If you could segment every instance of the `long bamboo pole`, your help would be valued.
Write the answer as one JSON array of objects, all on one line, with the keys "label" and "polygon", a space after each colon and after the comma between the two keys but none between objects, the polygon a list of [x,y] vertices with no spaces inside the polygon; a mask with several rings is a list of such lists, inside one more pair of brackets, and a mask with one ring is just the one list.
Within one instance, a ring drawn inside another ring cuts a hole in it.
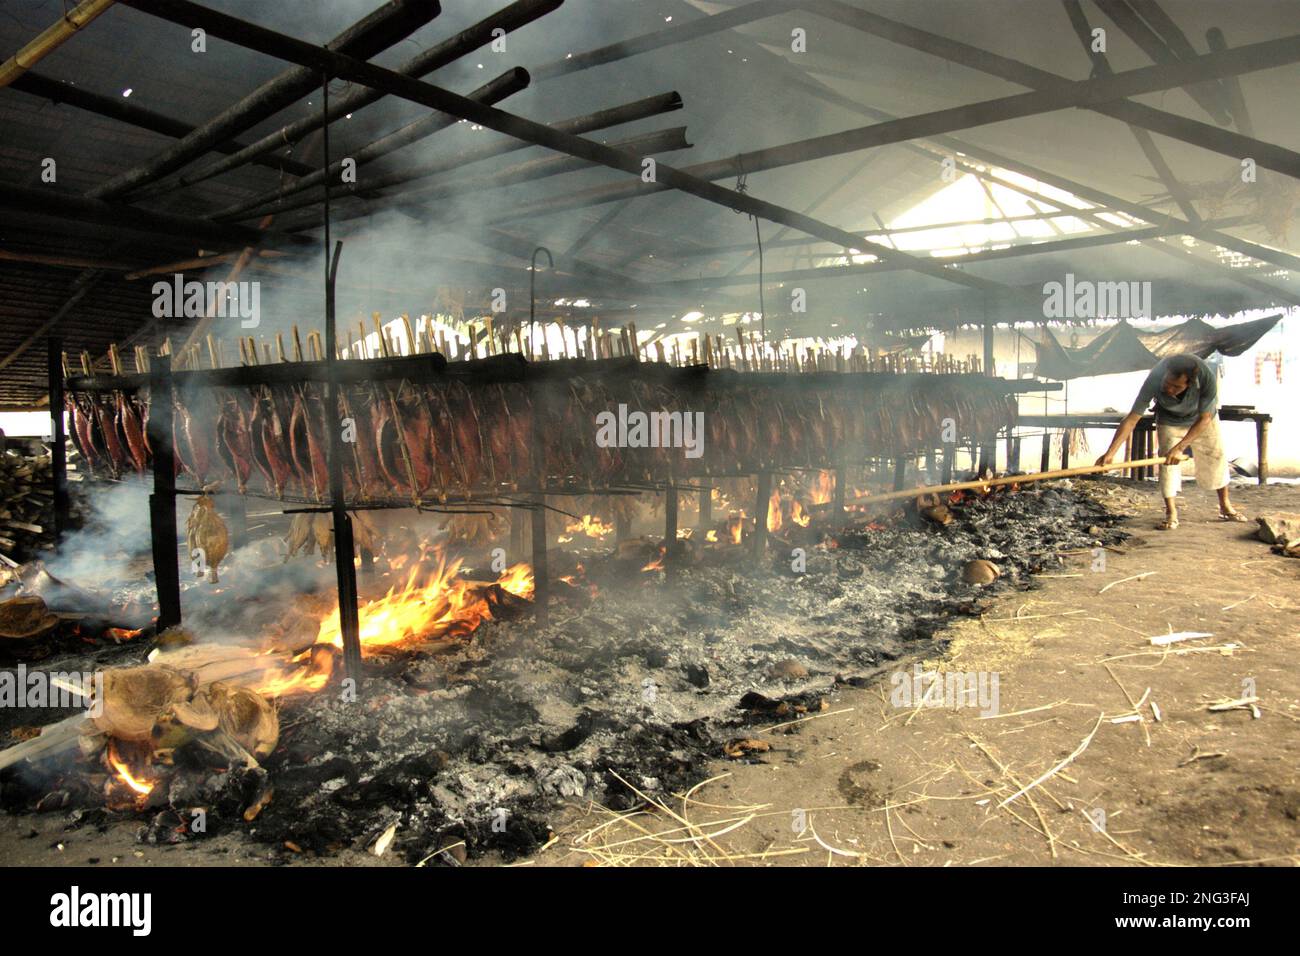
[{"label": "long bamboo pole", "polygon": [[0,65],[0,87],[7,86],[114,4],[117,0],[86,0],[73,10],[67,13]]},{"label": "long bamboo pole", "polygon": [[[877,495],[860,496],[846,501],[845,505],[873,504],[934,493],[963,490],[981,490],[1012,484],[1022,485],[1031,482],[1101,473],[1106,471],[1123,470],[1165,464],[1164,455],[1143,459],[1115,462],[1102,466],[1095,465],[1067,468],[1020,475],[1009,475],[998,478],[950,483],[899,490]],[[825,509],[830,505],[818,506]]]}]

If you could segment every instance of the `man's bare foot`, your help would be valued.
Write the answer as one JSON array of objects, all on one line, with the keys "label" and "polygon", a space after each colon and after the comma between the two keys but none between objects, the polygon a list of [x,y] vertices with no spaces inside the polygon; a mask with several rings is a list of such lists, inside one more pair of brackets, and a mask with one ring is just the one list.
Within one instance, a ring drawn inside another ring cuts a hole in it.
[{"label": "man's bare foot", "polygon": [[1173,515],[1165,517],[1167,518],[1157,526],[1157,530],[1170,531],[1175,529],[1179,526],[1179,522],[1177,516],[1171,516]]},{"label": "man's bare foot", "polygon": [[1221,511],[1219,516],[1221,520],[1235,522],[1247,522],[1249,519],[1243,514],[1234,509],[1230,509],[1225,511]]}]

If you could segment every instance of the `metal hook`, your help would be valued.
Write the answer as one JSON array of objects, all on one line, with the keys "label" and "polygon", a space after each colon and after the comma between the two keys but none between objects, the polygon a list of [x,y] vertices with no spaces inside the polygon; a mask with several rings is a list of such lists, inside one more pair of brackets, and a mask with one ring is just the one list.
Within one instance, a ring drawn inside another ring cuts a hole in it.
[{"label": "metal hook", "polygon": [[[554,270],[554,262],[550,250],[543,246],[539,246],[534,249],[531,257],[530,280],[530,335],[536,335],[535,308],[535,278],[537,271],[537,257],[539,252],[545,253],[550,269]],[[533,345],[530,341],[530,353]]]}]

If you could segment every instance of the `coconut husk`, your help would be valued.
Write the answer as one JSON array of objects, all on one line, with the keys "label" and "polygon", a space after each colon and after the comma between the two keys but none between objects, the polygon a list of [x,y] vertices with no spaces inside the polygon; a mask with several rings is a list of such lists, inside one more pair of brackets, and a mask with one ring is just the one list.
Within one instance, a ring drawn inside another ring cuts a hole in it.
[{"label": "coconut husk", "polygon": [[976,559],[967,562],[963,567],[960,579],[969,584],[990,584],[997,580],[1001,573],[998,567],[991,562],[981,559]]},{"label": "coconut husk", "polygon": [[221,721],[207,694],[197,692],[191,700],[179,702],[173,705],[172,713],[177,721],[192,729],[202,731],[210,731],[216,729]]},{"label": "coconut husk", "polygon": [[103,733],[122,740],[139,741],[151,739],[155,727],[161,719],[172,713],[177,704],[190,701],[194,688],[191,676],[165,665],[111,669],[104,672],[102,712],[92,718],[96,728]]},{"label": "coconut husk", "polygon": [[0,638],[15,640],[34,640],[48,636],[59,623],[59,618],[49,610],[44,600],[37,596],[13,598],[0,603]]},{"label": "coconut husk", "polygon": [[207,688],[207,697],[218,716],[219,726],[253,756],[260,759],[269,755],[278,743],[279,731],[278,715],[273,705],[264,697],[255,691],[216,681]]}]

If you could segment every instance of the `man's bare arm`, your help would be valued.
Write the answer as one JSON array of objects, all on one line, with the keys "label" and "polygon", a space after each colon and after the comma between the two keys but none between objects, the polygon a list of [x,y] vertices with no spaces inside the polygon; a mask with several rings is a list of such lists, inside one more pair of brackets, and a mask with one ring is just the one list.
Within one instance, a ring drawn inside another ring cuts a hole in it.
[{"label": "man's bare arm", "polygon": [[1120,423],[1109,447],[1105,453],[1096,460],[1098,466],[1110,464],[1114,460],[1117,453],[1132,434],[1142,416],[1142,412],[1130,412]]}]

